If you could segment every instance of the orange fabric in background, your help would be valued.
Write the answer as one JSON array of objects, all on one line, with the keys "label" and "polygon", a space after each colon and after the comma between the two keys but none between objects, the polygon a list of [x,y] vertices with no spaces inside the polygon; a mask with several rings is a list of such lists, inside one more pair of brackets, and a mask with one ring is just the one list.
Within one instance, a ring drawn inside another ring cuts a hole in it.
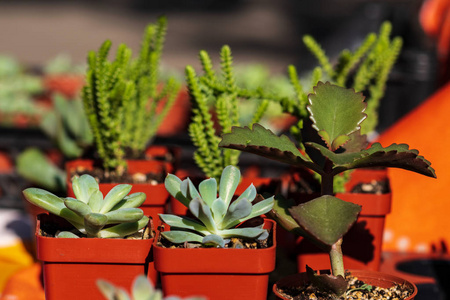
[{"label": "orange fabric in background", "polygon": [[394,143],[407,143],[411,148],[418,149],[420,154],[432,163],[431,165],[436,171],[437,179],[431,178],[404,170],[391,168],[389,172],[393,196],[392,211],[387,217],[386,222],[385,239],[382,250],[410,251],[419,252],[444,250],[443,243],[447,244],[450,240],[450,158],[449,154],[450,148],[450,84],[447,84],[410,113],[381,135],[378,140],[384,147]]}]

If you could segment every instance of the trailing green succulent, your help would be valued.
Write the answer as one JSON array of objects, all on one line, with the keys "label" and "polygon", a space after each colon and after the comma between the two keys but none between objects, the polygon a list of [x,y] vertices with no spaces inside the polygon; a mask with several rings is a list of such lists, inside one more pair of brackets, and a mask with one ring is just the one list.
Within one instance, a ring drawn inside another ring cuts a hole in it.
[{"label": "trailing green succulent", "polygon": [[[232,126],[240,126],[240,121],[239,102],[242,99],[241,90],[236,84],[232,61],[231,49],[227,46],[223,46],[220,53],[221,63],[221,74],[217,75],[213,68],[209,54],[205,51],[200,51],[199,57],[202,65],[204,74],[198,77],[192,66],[186,66],[186,79],[191,98],[192,106],[192,121],[189,127],[189,132],[192,142],[197,148],[194,154],[194,160],[207,177],[211,177],[219,179],[221,170],[229,165],[237,165],[240,153],[236,151],[225,149],[219,149],[218,145],[221,134],[230,132]],[[251,121],[246,125],[250,126],[255,123],[259,122],[266,111],[269,104],[268,100],[263,100],[254,112]],[[213,105],[215,116],[211,110],[211,106]]]},{"label": "trailing green succulent", "polygon": [[94,135],[95,143],[99,155],[103,162],[103,168],[122,174],[126,167],[125,154],[129,151],[132,157],[140,156],[144,151],[147,144],[156,134],[158,128],[176,99],[179,88],[179,84],[171,77],[161,89],[159,85],[159,66],[167,24],[166,17],[160,17],[156,25],[152,24],[146,28],[139,55],[135,60],[131,59],[131,49],[122,44],[118,47],[115,60],[111,62],[107,60],[112,41],[106,40],[97,52],[91,51],[88,57],[88,69],[86,79],[87,83],[83,90],[83,98],[85,110]]},{"label": "trailing green succulent", "polygon": [[174,175],[170,174],[166,177],[165,184],[166,188],[170,194],[188,208],[197,221],[184,216],[178,216],[166,214],[160,214],[160,219],[165,223],[171,226],[171,230],[160,234],[172,243],[196,242],[223,248],[230,238],[235,237],[250,239],[266,239],[269,233],[260,226],[254,227],[235,227],[242,222],[266,213],[271,210],[274,201],[272,197],[253,204],[257,194],[254,186],[250,185],[236,200],[231,201],[240,180],[240,172],[235,166],[228,166],[223,170],[218,190],[216,178],[206,179],[200,183],[198,191],[189,178],[182,181]]},{"label": "trailing green succulent", "polygon": [[73,191],[77,199],[59,197],[45,190],[37,188],[29,188],[24,190],[23,193],[27,201],[53,214],[64,218],[76,228],[76,232],[64,231],[60,232],[56,237],[67,238],[77,238],[84,235],[90,238],[121,238],[136,233],[148,224],[149,218],[143,214],[142,210],[138,208],[145,200],[146,196],[144,193],[135,193],[128,195],[132,187],[131,185],[123,184],[118,185],[111,189],[105,197],[99,189],[98,182],[91,176],[86,174],[79,177],[75,176],[72,181]]},{"label": "trailing green succulent", "polygon": [[[151,281],[144,275],[140,275],[135,278],[132,286],[131,295],[129,295],[125,289],[115,286],[111,283],[105,280],[101,279],[97,280],[97,286],[103,295],[107,300],[182,300],[180,297],[174,296],[164,297],[163,299],[162,291],[156,289]],[[188,297],[183,300],[201,300],[205,298],[200,297]]]},{"label": "trailing green succulent", "polygon": [[335,283],[333,291],[338,294],[345,292],[344,267],[341,247],[343,235],[347,232],[356,220],[361,207],[334,197],[333,179],[337,174],[352,169],[370,167],[392,167],[401,168],[431,177],[436,177],[434,170],[426,159],[419,155],[417,150],[411,149],[405,144],[393,144],[387,147],[383,147],[377,142],[367,148],[366,136],[360,134],[361,124],[366,117],[365,111],[366,105],[363,94],[332,84],[319,82],[314,91],[308,98],[309,102],[307,108],[313,127],[322,139],[322,143],[307,142],[304,146],[313,149],[317,155],[311,156],[306,155],[299,150],[297,145],[284,135],[278,137],[268,130],[257,124],[250,128],[234,127],[231,133],[225,134],[219,146],[243,151],[256,154],[295,166],[305,167],[318,173],[321,177],[321,193],[320,197],[299,205],[282,199],[275,201],[274,209],[268,214],[289,231],[303,235],[311,239],[325,251],[329,252],[333,276],[316,277],[310,272],[313,281],[327,280]]}]

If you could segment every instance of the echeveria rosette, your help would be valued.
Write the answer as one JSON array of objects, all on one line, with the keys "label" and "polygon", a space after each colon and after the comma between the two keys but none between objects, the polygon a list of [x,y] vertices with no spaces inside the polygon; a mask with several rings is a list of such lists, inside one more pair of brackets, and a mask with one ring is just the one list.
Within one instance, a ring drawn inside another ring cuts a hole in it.
[{"label": "echeveria rosette", "polygon": [[[118,185],[111,189],[104,198],[100,190],[97,181],[91,176],[86,174],[79,177],[74,177],[72,184],[74,193],[76,198],[66,197],[68,198],[59,197],[45,190],[37,188],[29,188],[23,191],[25,198],[31,203],[55,215],[62,217],[72,224],[80,233],[88,237],[109,238],[121,238],[139,231],[147,225],[149,220],[138,207],[145,201],[146,197],[145,193],[135,193],[128,195],[132,187],[131,185],[123,184]],[[80,237],[72,232],[62,231],[56,237],[76,238]]]},{"label": "echeveria rosette", "polygon": [[160,219],[165,223],[171,226],[171,230],[161,233],[163,237],[174,243],[194,242],[221,247],[232,237],[248,239],[262,239],[267,238],[268,232],[260,226],[254,227],[236,227],[241,223],[252,218],[260,216],[268,212],[272,209],[274,201],[272,197],[253,204],[257,194],[256,189],[252,183],[234,202],[232,199],[240,180],[240,172],[235,166],[227,166],[222,173],[218,190],[216,180],[212,178],[202,181],[197,189],[189,178],[182,181],[174,175],[170,174],[166,177],[165,184],[166,188],[170,194],[188,208],[196,220],[183,216],[178,216],[166,214],[160,214]]}]

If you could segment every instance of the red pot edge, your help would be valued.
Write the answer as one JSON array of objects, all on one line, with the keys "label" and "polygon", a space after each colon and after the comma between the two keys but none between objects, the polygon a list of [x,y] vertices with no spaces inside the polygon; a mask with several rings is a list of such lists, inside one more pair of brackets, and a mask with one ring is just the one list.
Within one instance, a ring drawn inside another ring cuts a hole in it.
[{"label": "red pot edge", "polygon": [[[403,300],[410,300],[414,299],[418,292],[417,286],[412,282],[400,277],[393,275],[385,273],[375,271],[365,270],[351,270],[347,270],[357,277],[365,282],[370,284],[375,285],[374,281],[390,282],[392,287],[393,283],[405,284],[405,283],[412,287],[413,291],[412,295]],[[297,274],[289,275],[277,281],[272,287],[272,291],[278,299],[287,300],[287,298],[283,297],[278,291],[278,285],[280,281],[285,280],[289,282],[298,281],[302,282],[306,281],[306,273],[299,273]]]}]

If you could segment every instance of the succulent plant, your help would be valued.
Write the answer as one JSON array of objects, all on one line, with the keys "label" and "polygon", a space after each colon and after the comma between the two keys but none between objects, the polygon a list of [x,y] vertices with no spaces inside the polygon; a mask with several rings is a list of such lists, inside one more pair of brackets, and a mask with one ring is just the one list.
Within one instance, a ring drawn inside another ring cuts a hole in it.
[{"label": "succulent plant", "polygon": [[77,199],[69,197],[66,198],[59,197],[45,190],[37,188],[29,188],[24,190],[23,193],[27,201],[53,214],[61,217],[65,219],[69,222],[77,229],[76,233],[65,231],[59,233],[56,237],[75,238],[85,235],[90,238],[94,237],[101,238],[121,238],[136,233],[148,224],[149,218],[143,215],[143,211],[138,208],[145,200],[146,196],[144,193],[135,193],[128,195],[131,190],[132,186],[127,184],[121,184],[116,186],[109,191],[105,197],[99,189],[98,183],[92,176],[85,174],[80,177],[75,176],[72,181],[73,191]]},{"label": "succulent plant", "polygon": [[212,178],[201,181],[198,191],[189,178],[182,181],[174,175],[170,174],[166,177],[165,186],[170,194],[188,208],[197,220],[186,217],[167,214],[160,214],[160,219],[165,223],[171,226],[171,230],[161,233],[163,237],[173,243],[196,242],[223,248],[230,238],[237,237],[248,239],[266,239],[269,233],[260,226],[254,227],[236,227],[242,222],[266,213],[271,210],[274,201],[272,197],[253,204],[257,195],[255,187],[251,184],[234,202],[232,199],[240,179],[240,172],[235,166],[228,166],[223,169],[218,190],[216,179]]},{"label": "succulent plant", "polygon": [[341,245],[343,236],[356,220],[361,209],[359,205],[343,201],[333,196],[333,179],[337,174],[351,169],[369,167],[392,167],[401,168],[431,177],[436,177],[434,170],[426,159],[418,154],[417,150],[411,149],[405,144],[393,144],[384,148],[377,142],[367,148],[366,136],[360,134],[360,124],[366,118],[364,96],[352,90],[328,83],[319,82],[310,96],[307,108],[314,128],[322,139],[322,143],[307,142],[305,145],[313,150],[309,155],[299,150],[297,145],[284,135],[279,137],[256,123],[252,129],[235,127],[230,134],[224,134],[220,146],[252,153],[296,166],[306,167],[321,175],[321,196],[300,205],[281,199],[275,201],[274,208],[269,214],[281,225],[290,231],[311,239],[325,251],[329,252],[333,276],[318,277],[310,273],[313,282],[317,282],[319,287],[324,280],[332,283],[332,291],[339,295],[345,292],[346,286]]},{"label": "succulent plant", "polygon": [[[163,298],[162,292],[156,289],[151,281],[144,275],[140,275],[135,278],[132,287],[132,295],[130,296],[123,288],[114,286],[113,284],[105,280],[101,279],[97,280],[97,286],[103,295],[107,300],[183,300],[179,297],[175,296],[171,296]],[[190,297],[188,298],[184,298],[184,300],[201,300],[205,298],[200,297]]]}]

